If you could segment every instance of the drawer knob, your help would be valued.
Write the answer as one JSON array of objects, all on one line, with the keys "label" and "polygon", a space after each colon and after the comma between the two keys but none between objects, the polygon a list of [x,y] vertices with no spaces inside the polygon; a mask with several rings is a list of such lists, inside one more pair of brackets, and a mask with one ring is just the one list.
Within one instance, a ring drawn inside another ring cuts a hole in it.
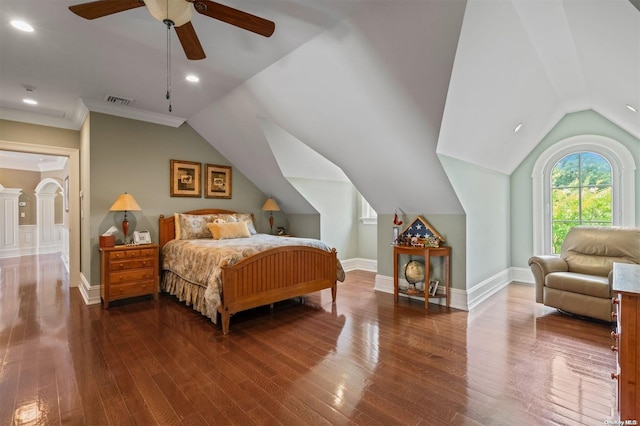
[{"label": "drawer knob", "polygon": [[619,336],[619,333],[614,332],[616,331],[611,331],[611,338],[615,340],[617,340]]},{"label": "drawer knob", "polygon": [[614,305],[618,305],[619,303],[619,299],[614,297],[613,299],[612,297],[612,302]]},{"label": "drawer knob", "polygon": [[619,375],[615,373],[611,373],[611,379],[613,380],[617,380],[619,379]]},{"label": "drawer knob", "polygon": [[618,347],[617,347],[613,345],[611,346],[611,350],[612,352],[616,352],[618,351]]},{"label": "drawer knob", "polygon": [[617,312],[612,312],[611,317],[613,318],[611,319],[616,319],[618,315],[617,316]]}]

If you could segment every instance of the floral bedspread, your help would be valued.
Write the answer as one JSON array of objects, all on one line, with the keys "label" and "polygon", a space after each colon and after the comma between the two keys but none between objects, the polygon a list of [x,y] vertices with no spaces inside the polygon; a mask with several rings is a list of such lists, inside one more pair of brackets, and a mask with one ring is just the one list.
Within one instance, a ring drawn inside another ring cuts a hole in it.
[{"label": "floral bedspread", "polygon": [[[265,234],[256,234],[249,238],[243,238],[219,240],[208,239],[172,240],[163,247],[163,270],[170,270],[185,280],[206,288],[205,295],[207,307],[210,313],[214,313],[221,303],[220,293],[221,289],[220,279],[221,275],[221,265],[225,264],[232,265],[243,259],[269,249],[284,246],[298,245],[318,248],[327,251],[331,251],[331,247],[319,240],[302,238],[282,237]],[[338,281],[344,281],[345,275],[339,260],[337,266],[337,277]]]}]

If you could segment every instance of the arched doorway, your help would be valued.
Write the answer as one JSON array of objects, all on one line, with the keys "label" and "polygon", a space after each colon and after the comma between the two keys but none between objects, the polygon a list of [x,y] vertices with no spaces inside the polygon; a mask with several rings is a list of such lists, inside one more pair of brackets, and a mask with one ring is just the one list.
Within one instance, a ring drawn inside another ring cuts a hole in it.
[{"label": "arched doorway", "polygon": [[40,254],[46,253],[61,252],[63,258],[68,262],[68,223],[65,227],[64,201],[65,194],[63,184],[59,179],[51,178],[45,178],[36,186],[35,191],[37,206],[37,253]]}]

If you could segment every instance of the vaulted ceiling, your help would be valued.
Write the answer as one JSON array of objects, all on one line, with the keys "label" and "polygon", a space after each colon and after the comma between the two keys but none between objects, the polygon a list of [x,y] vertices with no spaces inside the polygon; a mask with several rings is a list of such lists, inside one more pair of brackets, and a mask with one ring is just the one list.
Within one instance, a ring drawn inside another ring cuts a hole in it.
[{"label": "vaulted ceiling", "polygon": [[[407,212],[456,213],[463,211],[435,152],[509,175],[565,114],[591,108],[631,134],[640,138],[640,115],[629,108],[640,110],[640,12],[629,0],[493,0],[364,0],[360,1],[300,0],[224,1],[229,5],[276,22],[276,32],[267,39],[195,13],[192,23],[208,56],[202,61],[187,61],[174,34],[171,43],[172,113],[165,98],[167,82],[166,28],[141,8],[87,22],[66,9],[76,1],[26,0],[1,0],[0,18],[0,118],[78,129],[84,108],[175,125],[186,121],[267,194],[275,194],[290,213],[305,213],[313,210],[286,180],[286,173],[304,173],[305,167],[289,167],[282,161],[313,161],[307,147],[338,165],[379,213],[401,208]],[[28,20],[35,28],[34,33],[18,33],[8,22],[17,18]],[[107,95],[133,99],[129,107],[104,102]],[[196,85],[183,80],[188,72],[201,77]],[[283,145],[299,155],[283,160]],[[21,103],[25,96],[40,102],[36,107]]]}]

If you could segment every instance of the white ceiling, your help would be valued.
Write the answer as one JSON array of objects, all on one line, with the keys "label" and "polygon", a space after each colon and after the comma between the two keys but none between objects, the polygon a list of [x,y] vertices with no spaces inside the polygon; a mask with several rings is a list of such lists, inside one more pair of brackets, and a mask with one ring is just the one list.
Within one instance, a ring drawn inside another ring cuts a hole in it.
[{"label": "white ceiling", "polygon": [[[102,101],[109,95],[133,99],[130,107],[169,115],[166,98],[167,80],[167,34],[165,25],[153,18],[145,7],[139,8],[92,20],[82,19],[68,10],[68,6],[84,2],[80,0],[0,0],[0,106],[5,114],[13,116],[16,110],[44,114],[54,118],[76,119],[79,98]],[[192,22],[207,56],[205,60],[191,61],[186,59],[175,33],[171,32],[172,116],[189,118],[214,100],[309,40],[325,29],[334,25],[362,4],[354,1],[323,0],[319,2],[279,0],[256,1],[232,0],[225,4],[276,22],[276,30],[269,39],[195,13]],[[8,24],[12,19],[22,19],[29,22],[36,30],[32,33],[19,32]],[[198,84],[190,84],[183,79],[189,73],[197,74],[201,79]],[[21,102],[26,95],[39,101],[38,107],[31,107]],[[35,92],[26,92],[24,85],[34,86]],[[63,120],[51,121],[64,125]]]},{"label": "white ceiling", "polygon": [[64,170],[68,160],[68,158],[66,157],[10,151],[0,151],[0,169],[4,169],[25,170],[29,171],[42,172]]},{"label": "white ceiling", "polygon": [[[411,212],[456,213],[462,210],[435,152],[509,175],[565,114],[591,108],[639,139],[640,115],[626,108],[627,103],[640,111],[640,11],[627,0],[269,0],[256,1],[230,0],[223,3],[274,21],[277,27],[272,38],[264,38],[197,14],[192,20],[208,58],[202,61],[186,61],[174,34],[172,41],[172,114],[166,100],[166,28],[141,8],[89,22],[66,10],[77,1],[55,0],[0,0],[0,118],[77,128],[85,106],[99,111],[107,94],[134,99],[131,107],[114,106],[117,114],[146,117],[172,117],[178,125],[185,120],[267,194],[275,194],[286,211],[306,213],[309,209],[282,176],[282,158],[277,158],[275,137],[300,141],[340,167],[378,212],[392,212],[397,208]],[[37,31],[30,34],[17,32],[7,23],[16,17],[30,21]],[[182,79],[188,71],[201,76],[200,84],[189,84]],[[20,102],[27,93],[41,103],[35,109]],[[35,86],[35,92],[26,92],[24,85]],[[513,131],[518,122],[523,124],[518,134]]]}]

